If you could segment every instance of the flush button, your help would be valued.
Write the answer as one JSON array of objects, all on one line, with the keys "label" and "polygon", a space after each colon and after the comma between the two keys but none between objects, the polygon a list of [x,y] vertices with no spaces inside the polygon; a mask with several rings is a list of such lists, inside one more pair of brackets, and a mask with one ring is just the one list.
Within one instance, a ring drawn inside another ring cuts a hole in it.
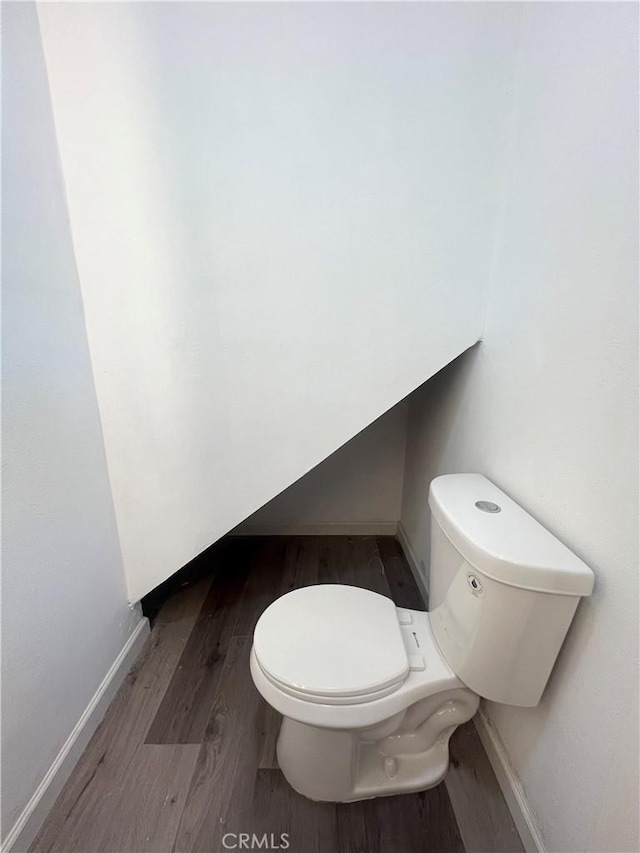
[{"label": "flush button", "polygon": [[475,507],[484,512],[491,513],[497,513],[501,512],[501,507],[495,503],[488,501],[479,500],[475,502]]},{"label": "flush button", "polygon": [[425,669],[425,663],[424,658],[420,655],[408,655],[410,670],[415,671],[421,671]]},{"label": "flush button", "polygon": [[398,610],[398,620],[401,625],[409,625],[413,623],[413,619],[412,615],[409,611],[403,610]]}]

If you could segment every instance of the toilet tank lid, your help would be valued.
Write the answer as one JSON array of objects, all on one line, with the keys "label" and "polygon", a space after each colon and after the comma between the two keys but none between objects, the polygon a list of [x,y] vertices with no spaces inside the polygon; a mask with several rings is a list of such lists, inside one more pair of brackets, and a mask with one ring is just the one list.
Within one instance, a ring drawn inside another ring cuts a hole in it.
[{"label": "toilet tank lid", "polygon": [[450,541],[470,565],[488,577],[511,586],[549,593],[582,596],[591,595],[594,582],[594,573],[584,562],[514,501],[484,476],[479,474],[453,474],[436,477],[430,484],[429,504],[434,518]]}]

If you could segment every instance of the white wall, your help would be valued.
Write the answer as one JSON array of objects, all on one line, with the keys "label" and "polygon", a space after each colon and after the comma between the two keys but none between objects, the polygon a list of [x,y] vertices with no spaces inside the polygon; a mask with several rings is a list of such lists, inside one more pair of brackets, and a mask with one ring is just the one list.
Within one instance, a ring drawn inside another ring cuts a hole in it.
[{"label": "white wall", "polygon": [[478,339],[488,277],[509,106],[517,7],[474,4],[352,4],[192,3],[52,4],[39,9],[114,500],[131,598],[137,599],[217,538],[284,489]]},{"label": "white wall", "polygon": [[84,324],[82,303],[74,261],[35,6],[16,3],[3,5],[2,269],[3,291],[3,436],[2,713],[2,834],[3,840],[36,789],[140,617],[129,609]]},{"label": "white wall", "polygon": [[309,531],[328,532],[394,533],[400,517],[402,500],[407,413],[407,405],[403,402],[386,413],[307,474],[251,516],[234,530],[235,534],[299,532]]},{"label": "white wall", "polygon": [[489,705],[487,710],[521,782],[548,852],[638,851],[638,424],[637,255],[638,131],[637,6],[608,4],[530,4],[526,6],[512,147],[499,246],[483,343],[427,384],[411,401],[402,521],[414,550],[423,559],[428,559],[428,483],[442,472],[480,471],[492,479],[591,565],[598,576],[594,596],[582,603],[543,700],[535,710]]}]

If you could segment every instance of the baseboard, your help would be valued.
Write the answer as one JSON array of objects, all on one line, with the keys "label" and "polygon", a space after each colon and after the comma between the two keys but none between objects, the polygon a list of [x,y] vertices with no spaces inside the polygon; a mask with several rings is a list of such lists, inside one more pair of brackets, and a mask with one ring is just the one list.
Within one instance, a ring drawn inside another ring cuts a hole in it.
[{"label": "baseboard", "polygon": [[308,535],[329,536],[333,535],[372,536],[395,536],[397,532],[397,522],[382,522],[326,523],[299,523],[279,525],[275,524],[260,524],[242,523],[232,531],[231,535],[264,536],[278,535],[283,536]]},{"label": "baseboard", "polygon": [[525,849],[527,853],[546,853],[539,828],[532,812],[526,800],[521,784],[510,765],[505,748],[481,708],[474,718],[474,723],[479,736],[493,769],[512,817]]},{"label": "baseboard", "polygon": [[406,532],[401,522],[397,525],[397,531],[396,535],[420,592],[426,606],[429,599],[427,582],[422,573],[419,566],[419,562],[411,545]]},{"label": "baseboard", "polygon": [[0,853],[24,853],[32,843],[61,790],[102,719],[111,701],[138,655],[149,633],[149,620],[145,617],[140,620],[123,647],[40,784],[2,844]]}]

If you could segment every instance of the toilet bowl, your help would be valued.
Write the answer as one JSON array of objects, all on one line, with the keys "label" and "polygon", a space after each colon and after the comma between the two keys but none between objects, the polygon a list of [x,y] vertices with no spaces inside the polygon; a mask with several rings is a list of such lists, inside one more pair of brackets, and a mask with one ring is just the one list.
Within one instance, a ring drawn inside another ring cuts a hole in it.
[{"label": "toilet bowl", "polygon": [[252,677],[259,692],[283,717],[276,750],[280,768],[293,789],[313,800],[342,802],[422,790],[440,783],[447,771],[449,738],[457,726],[472,718],[482,697],[511,704],[534,706],[539,700],[579,600],[593,589],[593,574],[589,568],[493,484],[480,475],[450,475],[434,479],[429,492],[432,513],[431,582],[436,607],[429,612],[397,608],[386,596],[353,586],[330,584],[305,587],[285,594],[266,609],[256,625],[250,663]]},{"label": "toilet bowl", "polygon": [[265,613],[256,628],[250,662],[253,680],[263,697],[284,716],[276,749],[280,768],[293,788],[311,799],[345,802],[394,793],[422,790],[440,782],[448,766],[448,739],[455,727],[473,717],[480,699],[455,676],[437,648],[426,612],[397,609],[389,598],[354,586],[320,585],[298,589],[279,598]]}]

